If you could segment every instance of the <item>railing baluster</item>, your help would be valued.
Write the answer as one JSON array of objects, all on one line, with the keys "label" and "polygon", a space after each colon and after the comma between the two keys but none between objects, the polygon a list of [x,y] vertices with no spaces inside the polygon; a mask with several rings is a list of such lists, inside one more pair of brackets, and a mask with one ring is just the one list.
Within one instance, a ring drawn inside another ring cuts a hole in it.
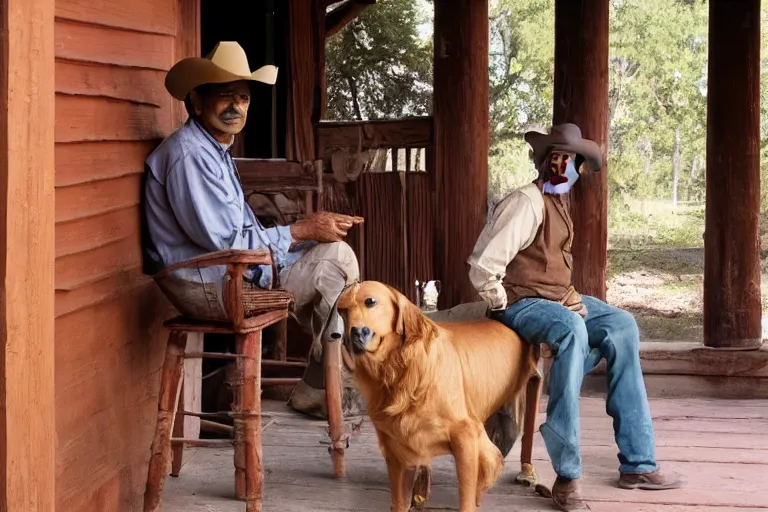
[{"label": "railing baluster", "polygon": [[405,151],[405,169],[406,173],[411,172],[414,170],[411,166],[411,156],[412,148],[407,148]]}]

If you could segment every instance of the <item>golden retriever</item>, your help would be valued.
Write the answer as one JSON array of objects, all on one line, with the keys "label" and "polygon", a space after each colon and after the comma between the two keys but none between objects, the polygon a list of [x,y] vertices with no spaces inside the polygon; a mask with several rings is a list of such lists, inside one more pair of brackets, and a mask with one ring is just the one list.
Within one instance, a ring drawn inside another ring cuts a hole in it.
[{"label": "golden retriever", "polygon": [[411,496],[416,470],[421,467],[428,468],[435,456],[450,454],[454,456],[458,479],[460,512],[477,511],[483,493],[499,479],[503,466],[503,455],[486,433],[483,423],[499,410],[519,411],[521,398],[527,396],[522,479],[532,483],[531,446],[540,389],[540,378],[537,368],[538,355],[535,348],[522,341],[514,332],[498,322],[486,319],[473,321],[438,324],[430,320],[402,294],[379,282],[367,281],[348,287],[340,297],[336,306],[345,323],[346,335],[355,363],[355,379],[367,405],[387,467],[390,483],[392,512],[407,512],[411,505]]}]

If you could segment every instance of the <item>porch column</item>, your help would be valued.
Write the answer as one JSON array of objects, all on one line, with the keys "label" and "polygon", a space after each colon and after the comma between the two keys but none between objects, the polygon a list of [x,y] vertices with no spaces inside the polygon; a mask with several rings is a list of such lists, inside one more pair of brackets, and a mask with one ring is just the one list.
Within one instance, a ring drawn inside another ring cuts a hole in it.
[{"label": "porch column", "polygon": [[54,47],[54,0],[0,0],[0,215],[2,224],[0,234],[0,380],[0,511],[55,510],[54,327]]},{"label": "porch column", "polygon": [[761,343],[760,244],[759,235],[760,181],[760,0],[709,0],[709,52],[708,75],[705,261],[704,286],[704,340],[706,346],[732,349],[756,347]]},{"label": "porch column", "polygon": [[485,222],[487,207],[489,129],[488,130],[489,47],[488,0],[434,0],[434,7],[434,129],[436,213],[435,218],[435,267],[442,284],[440,307],[451,307],[463,302],[475,300],[477,295],[469,281],[466,261]]},{"label": "porch column", "polygon": [[555,0],[555,35],[553,124],[574,123],[580,127],[583,137],[593,140],[601,147],[603,154],[603,167],[599,173],[584,173],[571,194],[571,212],[575,228],[575,236],[572,248],[574,264],[573,282],[578,292],[605,300],[607,256],[607,178],[608,112],[609,0]]}]

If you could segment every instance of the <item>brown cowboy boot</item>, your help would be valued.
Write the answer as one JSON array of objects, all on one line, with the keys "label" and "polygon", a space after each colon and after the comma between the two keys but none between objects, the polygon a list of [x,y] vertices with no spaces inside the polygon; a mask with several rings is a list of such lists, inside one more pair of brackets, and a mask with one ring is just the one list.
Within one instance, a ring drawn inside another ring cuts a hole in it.
[{"label": "brown cowboy boot", "polygon": [[565,512],[584,511],[590,511],[590,508],[582,497],[580,483],[579,479],[568,479],[558,476],[551,490],[553,502],[557,509]]},{"label": "brown cowboy boot", "polygon": [[619,487],[626,489],[661,490],[674,489],[682,487],[685,482],[682,476],[671,471],[663,473],[659,470],[647,473],[621,473],[618,483]]}]

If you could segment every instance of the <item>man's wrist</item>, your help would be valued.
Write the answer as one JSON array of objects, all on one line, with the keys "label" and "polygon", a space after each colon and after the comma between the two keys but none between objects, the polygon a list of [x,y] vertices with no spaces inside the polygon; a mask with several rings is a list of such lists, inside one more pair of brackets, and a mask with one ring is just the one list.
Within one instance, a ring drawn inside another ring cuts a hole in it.
[{"label": "man's wrist", "polygon": [[291,225],[290,226],[290,234],[293,239],[293,244],[301,242],[307,241],[309,236],[306,223],[301,220]]}]

